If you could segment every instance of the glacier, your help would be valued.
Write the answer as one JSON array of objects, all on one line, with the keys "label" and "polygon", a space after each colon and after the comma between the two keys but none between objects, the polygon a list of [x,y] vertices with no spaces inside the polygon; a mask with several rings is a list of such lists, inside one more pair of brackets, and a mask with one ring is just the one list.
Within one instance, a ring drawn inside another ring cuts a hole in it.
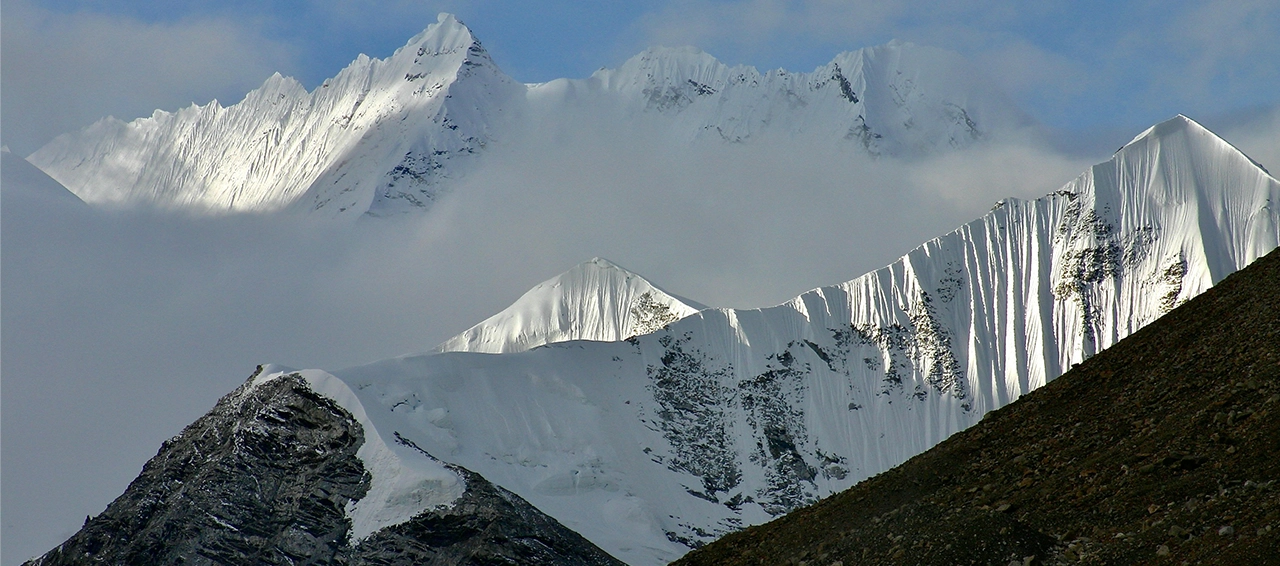
[{"label": "glacier", "polygon": [[[1187,117],[1179,116],[1151,128],[1056,192],[1034,200],[1006,199],[978,219],[920,246],[890,265],[839,285],[818,288],[769,309],[699,309],[648,333],[605,342],[594,338],[630,334],[616,329],[632,303],[612,300],[649,290],[620,269],[596,259],[529,293],[511,308],[439,348],[447,351],[400,357],[332,373],[355,394],[376,431],[405,438],[440,460],[470,469],[517,494],[620,559],[633,564],[661,564],[725,533],[769,520],[899,464],[1057,376],[1280,245],[1280,182],[1229,144]],[[557,333],[584,326],[580,313],[612,318],[608,333]],[[577,313],[538,323],[519,314]]]},{"label": "glacier", "polygon": [[809,74],[729,66],[694,48],[652,48],[613,69],[602,70],[585,79],[561,79],[529,86],[503,73],[469,29],[452,15],[440,14],[439,19],[385,60],[363,56],[309,92],[294,79],[275,74],[239,102],[225,107],[216,101],[126,122],[109,116],[79,132],[62,134],[27,158],[87,202],[98,205],[140,204],[208,213],[296,211],[337,218],[396,215],[429,209],[479,165],[494,144],[519,143],[521,133],[594,116],[593,128],[625,132],[639,128],[657,130],[664,144],[747,143],[769,137],[833,144],[870,155],[909,157],[964,147],[1031,123],[1016,106],[958,54],[899,41],[841,54]]}]

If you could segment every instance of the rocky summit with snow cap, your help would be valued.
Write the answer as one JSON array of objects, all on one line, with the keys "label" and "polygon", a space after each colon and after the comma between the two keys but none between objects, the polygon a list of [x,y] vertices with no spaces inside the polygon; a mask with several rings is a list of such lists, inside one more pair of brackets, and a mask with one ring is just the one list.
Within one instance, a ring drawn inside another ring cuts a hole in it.
[{"label": "rocky summit with snow cap", "polygon": [[1029,123],[1025,115],[956,53],[898,42],[842,54],[809,74],[728,66],[693,48],[654,48],[641,53],[615,70],[602,70],[586,79],[562,79],[524,86],[503,73],[469,29],[450,14],[440,18],[385,60],[362,56],[309,92],[296,80],[276,74],[236,104],[223,107],[218,101],[126,122],[108,117],[81,131],[58,136],[28,159],[88,203],[146,205],[211,212],[265,212],[298,210],[329,217],[389,216],[428,209],[484,161],[487,148],[496,143],[519,143],[517,133],[549,123],[570,123],[589,108],[605,107],[613,129],[641,128],[660,132],[660,144],[746,142],[770,135],[842,147],[870,155],[913,156],[962,147]]},{"label": "rocky summit with snow cap", "polygon": [[165,444],[121,497],[97,517],[87,517],[83,528],[65,543],[27,564],[40,565],[97,563],[120,564],[536,564],[611,565],[620,563],[511,493],[458,466],[441,463],[396,433],[385,438],[373,427],[355,397],[342,382],[320,371],[295,372],[261,367],[244,385],[221,400],[210,412]]}]

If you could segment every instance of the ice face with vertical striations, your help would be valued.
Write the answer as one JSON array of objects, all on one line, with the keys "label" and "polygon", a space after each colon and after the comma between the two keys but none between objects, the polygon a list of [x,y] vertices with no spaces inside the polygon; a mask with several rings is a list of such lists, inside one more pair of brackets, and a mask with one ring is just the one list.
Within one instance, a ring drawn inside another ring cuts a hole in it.
[{"label": "ice face with vertical striations", "polygon": [[[590,114],[594,131],[654,130],[659,144],[754,142],[775,134],[782,144],[802,140],[874,155],[911,156],[962,147],[1030,122],[1006,97],[955,53],[900,42],[844,53],[810,73],[760,72],[748,66],[730,67],[695,49],[654,48],[641,53],[615,70],[603,70],[586,79],[561,79],[537,85],[521,85],[503,73],[467,27],[452,16],[444,15],[385,60],[363,56],[310,92],[294,79],[275,75],[238,103],[224,108],[217,101],[127,122],[107,117],[84,130],[59,136],[28,159],[89,203],[131,203],[214,212],[300,210],[331,217],[384,216],[427,209],[484,160],[485,149],[495,142],[521,143],[517,132],[576,122]],[[614,110],[604,113],[583,112],[597,106]]]},{"label": "ice face with vertical striations", "polygon": [[616,341],[652,332],[702,309],[703,305],[673,296],[654,286],[642,277],[624,269],[603,258],[594,258],[532,288],[508,308],[438,346],[437,351],[460,351],[490,353],[519,352],[550,343],[575,340]]},{"label": "ice face with vertical striations", "polygon": [[[1032,201],[1006,200],[982,217],[919,247],[891,265],[848,282],[812,290],[782,305],[760,309],[703,309],[652,332],[617,342],[569,341],[502,355],[450,352],[398,358],[335,373],[359,398],[379,430],[396,430],[432,455],[473,470],[517,494],[622,560],[635,564],[664,564],[697,544],[803,506],[907,460],[1114,343],[1280,244],[1280,182],[1225,141],[1181,115],[1150,129],[1055,193]],[[494,317],[495,339],[510,335],[512,317]],[[627,293],[625,276],[605,280]],[[467,335],[485,336],[484,323]]]},{"label": "ice face with vertical striations", "polygon": [[292,206],[329,216],[385,215],[428,207],[440,194],[446,180],[464,170],[523,98],[524,86],[503,75],[468,29],[452,15],[444,15],[385,60],[362,56],[309,94],[298,81],[275,74],[238,104],[223,108],[217,101],[172,112],[156,111],[152,116],[127,123],[108,117],[80,132],[60,136],[30,156],[31,161],[89,203],[144,202],[160,206],[215,211],[272,211]]}]

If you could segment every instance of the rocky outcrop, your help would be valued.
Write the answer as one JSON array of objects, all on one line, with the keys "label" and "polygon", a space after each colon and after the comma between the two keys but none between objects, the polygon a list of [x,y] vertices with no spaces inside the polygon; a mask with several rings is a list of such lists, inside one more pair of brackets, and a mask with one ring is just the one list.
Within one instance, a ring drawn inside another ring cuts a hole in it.
[{"label": "rocky outcrop", "polygon": [[348,510],[370,490],[372,476],[356,453],[366,440],[366,431],[342,405],[312,390],[298,373],[265,381],[251,380],[219,401],[212,410],[165,444],[126,491],[100,515],[86,518],[84,527],[66,542],[29,564],[416,564],[619,564],[616,560],[511,493],[462,468],[447,466],[465,481],[467,491],[450,505],[431,508],[400,524],[374,532],[361,540],[353,540]]}]

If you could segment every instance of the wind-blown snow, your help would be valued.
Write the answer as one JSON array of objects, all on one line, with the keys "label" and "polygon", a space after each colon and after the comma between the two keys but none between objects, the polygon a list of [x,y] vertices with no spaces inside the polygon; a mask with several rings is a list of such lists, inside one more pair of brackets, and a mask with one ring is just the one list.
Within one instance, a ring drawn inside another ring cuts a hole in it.
[{"label": "wind-blown snow", "polygon": [[518,352],[549,343],[575,340],[616,341],[657,330],[706,307],[685,299],[679,299],[654,286],[642,277],[601,258],[594,258],[534,287],[505,310],[437,346],[436,351],[464,351],[490,353]]},{"label": "wind-blown snow", "polygon": [[663,564],[701,542],[789,511],[903,462],[1121,339],[1273,248],[1280,242],[1279,183],[1214,134],[1180,116],[1155,127],[1053,194],[1031,201],[1005,200],[985,216],[917,248],[891,265],[841,285],[819,288],[770,309],[703,309],[657,331],[618,342],[569,341],[500,356],[455,352],[398,358],[339,372],[380,430],[395,430],[441,460],[462,465],[509,489],[616,556],[633,564]]},{"label": "wind-blown snow", "polygon": [[238,103],[224,108],[217,101],[127,122],[108,117],[80,132],[61,135],[28,158],[87,202],[147,204],[212,212],[302,210],[332,217],[382,216],[427,209],[484,160],[485,148],[546,124],[571,123],[585,112],[605,121],[594,126],[607,129],[656,128],[666,144],[688,144],[698,140],[739,143],[770,134],[834,145],[873,155],[912,156],[961,147],[1029,123],[1013,104],[956,53],[900,42],[844,53],[810,73],[760,72],[750,67],[730,67],[695,49],[650,48],[615,70],[603,70],[584,80],[561,79],[533,86],[518,83],[502,73],[467,27],[451,15],[441,14],[438,20],[385,60],[360,55],[351,65],[309,93],[296,80],[276,74]]},{"label": "wind-blown snow", "polygon": [[350,535],[352,542],[357,542],[379,530],[406,522],[423,511],[452,505],[466,490],[465,481],[457,474],[426,454],[391,437],[384,437],[371,421],[359,399],[344,382],[325,372],[317,370],[294,371],[275,366],[267,366],[254,378],[253,387],[288,374],[299,373],[313,391],[333,401],[352,415],[361,426],[364,434],[364,442],[355,454],[371,477],[370,488],[362,499],[347,504],[345,511],[352,524]]}]

